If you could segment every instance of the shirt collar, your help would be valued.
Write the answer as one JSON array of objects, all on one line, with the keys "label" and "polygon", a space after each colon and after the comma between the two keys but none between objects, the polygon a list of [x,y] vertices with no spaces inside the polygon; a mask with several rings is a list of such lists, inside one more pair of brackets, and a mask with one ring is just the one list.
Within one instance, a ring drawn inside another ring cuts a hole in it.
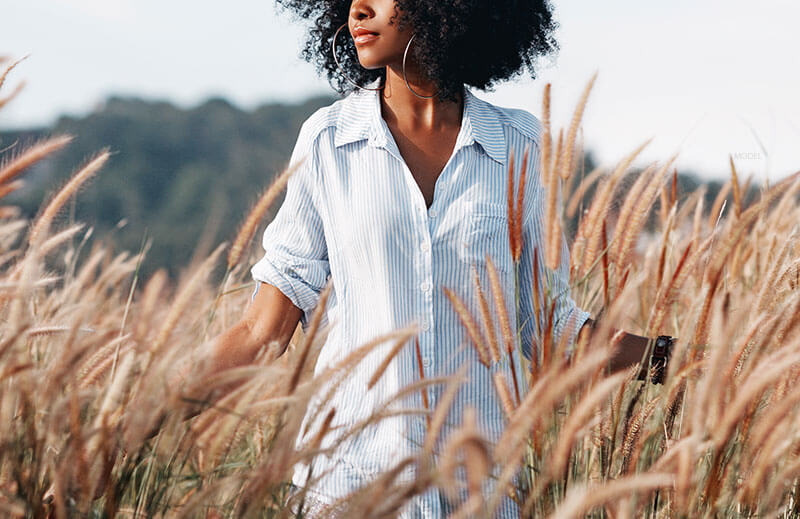
[{"label": "shirt collar", "polygon": [[[367,139],[369,144],[375,147],[386,147],[391,136],[385,121],[381,118],[379,92],[359,89],[347,96],[337,118],[334,143],[336,147]],[[489,103],[478,98],[468,88],[464,87],[464,104],[461,129],[457,138],[454,151],[477,142],[487,155],[500,164],[505,164],[506,154],[506,146],[503,125]],[[376,78],[367,88],[376,88],[381,80]]]}]

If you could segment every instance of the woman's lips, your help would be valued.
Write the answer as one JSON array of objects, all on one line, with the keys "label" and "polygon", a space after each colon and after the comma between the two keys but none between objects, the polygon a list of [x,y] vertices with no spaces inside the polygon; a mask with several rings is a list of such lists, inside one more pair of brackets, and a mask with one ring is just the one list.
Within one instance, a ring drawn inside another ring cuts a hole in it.
[{"label": "woman's lips", "polygon": [[377,33],[372,32],[360,27],[358,27],[353,31],[354,35],[354,42],[357,44],[365,44],[377,39],[378,35]]}]

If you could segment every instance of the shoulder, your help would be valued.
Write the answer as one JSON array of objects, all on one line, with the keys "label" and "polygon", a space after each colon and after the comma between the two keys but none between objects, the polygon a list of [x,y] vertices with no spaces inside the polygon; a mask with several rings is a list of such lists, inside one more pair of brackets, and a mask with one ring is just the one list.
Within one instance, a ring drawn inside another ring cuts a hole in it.
[{"label": "shoulder", "polygon": [[489,113],[501,123],[506,134],[512,134],[518,137],[532,141],[538,146],[541,142],[544,133],[543,126],[539,119],[530,112],[524,109],[517,108],[503,107],[473,96],[479,104],[481,109]]},{"label": "shoulder", "polygon": [[343,98],[336,101],[326,106],[320,107],[314,112],[302,123],[297,140],[297,147],[306,148],[306,149],[314,147],[317,143],[321,135],[328,133],[334,134],[338,118],[344,106],[347,99]]}]

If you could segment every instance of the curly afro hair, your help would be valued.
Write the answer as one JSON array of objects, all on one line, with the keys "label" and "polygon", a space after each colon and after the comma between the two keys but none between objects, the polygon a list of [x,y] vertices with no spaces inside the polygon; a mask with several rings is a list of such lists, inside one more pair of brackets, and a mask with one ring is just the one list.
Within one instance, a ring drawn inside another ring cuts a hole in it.
[{"label": "curly afro hair", "polygon": [[[464,84],[483,90],[490,89],[498,82],[514,77],[526,69],[536,78],[536,58],[560,50],[553,35],[558,26],[549,0],[396,0],[395,5],[403,14],[397,20],[401,29],[407,24],[414,28],[416,34],[412,50],[417,61],[438,87],[438,98],[454,100]],[[326,74],[332,87],[341,94],[347,94],[356,88],[343,76],[331,54],[331,42],[338,28],[347,22],[352,0],[276,0],[279,5],[313,23],[301,56],[316,65],[318,72]],[[365,85],[378,78],[385,80],[385,69],[368,70],[360,66],[353,40],[340,35],[337,45],[337,54],[345,74],[358,84]]]}]

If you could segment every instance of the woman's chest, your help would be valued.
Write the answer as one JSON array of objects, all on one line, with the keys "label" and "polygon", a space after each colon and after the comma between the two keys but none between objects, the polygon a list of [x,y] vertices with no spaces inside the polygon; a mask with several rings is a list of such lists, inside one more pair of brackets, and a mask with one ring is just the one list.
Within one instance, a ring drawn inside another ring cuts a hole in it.
[{"label": "woman's chest", "polygon": [[445,264],[458,271],[474,262],[480,268],[485,265],[486,254],[493,259],[498,268],[507,271],[512,268],[508,236],[507,193],[507,173],[503,165],[494,161],[473,146],[460,149],[452,156],[432,183],[430,205],[426,201],[422,187],[401,158],[383,148],[363,144],[335,154],[336,159],[325,165],[323,177],[328,225],[326,231],[333,270],[337,264],[351,276],[376,282],[404,284],[419,277],[426,267]]}]

